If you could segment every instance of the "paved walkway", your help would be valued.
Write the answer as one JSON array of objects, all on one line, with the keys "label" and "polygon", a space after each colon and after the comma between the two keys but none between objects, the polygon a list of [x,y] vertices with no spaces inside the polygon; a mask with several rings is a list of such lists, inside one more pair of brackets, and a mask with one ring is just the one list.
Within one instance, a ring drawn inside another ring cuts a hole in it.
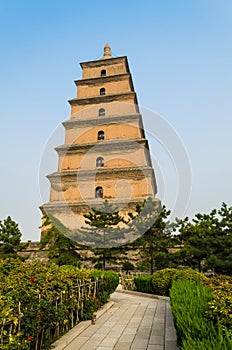
[{"label": "paved walkway", "polygon": [[130,294],[119,292],[113,292],[111,299],[115,304],[99,318],[94,325],[91,325],[69,343],[64,349],[67,350],[139,350],[177,350],[176,343],[176,336],[171,313],[170,313],[168,300],[157,299],[145,297],[137,294]]}]

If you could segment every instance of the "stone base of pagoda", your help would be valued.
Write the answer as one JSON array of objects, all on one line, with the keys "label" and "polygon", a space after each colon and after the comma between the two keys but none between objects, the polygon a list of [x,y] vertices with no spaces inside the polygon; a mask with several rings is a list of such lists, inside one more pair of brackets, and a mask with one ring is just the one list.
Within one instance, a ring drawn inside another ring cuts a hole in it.
[{"label": "stone base of pagoda", "polygon": [[[141,205],[144,203],[145,197],[140,197],[131,199],[107,199],[108,198],[100,199],[92,199],[85,203],[81,202],[67,202],[55,201],[47,203],[40,207],[43,215],[51,215],[51,217],[55,217],[62,225],[72,231],[79,229],[86,226],[85,221],[84,214],[91,212],[92,208],[99,209],[101,208],[103,203],[106,199],[114,208],[120,212],[120,214],[126,218],[128,218],[128,213],[133,213],[134,215],[136,211],[136,207],[139,203]],[[158,212],[161,205],[160,200],[156,198],[151,197],[154,203],[154,213]],[[42,237],[44,232],[42,228],[41,235]]]}]

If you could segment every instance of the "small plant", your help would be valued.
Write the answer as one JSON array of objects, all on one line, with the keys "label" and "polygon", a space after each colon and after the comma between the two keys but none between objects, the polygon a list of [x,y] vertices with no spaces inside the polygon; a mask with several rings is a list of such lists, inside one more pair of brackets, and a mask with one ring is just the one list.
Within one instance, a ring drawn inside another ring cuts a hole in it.
[{"label": "small plant", "polygon": [[211,290],[212,290],[213,298],[209,303],[209,309],[206,314],[207,318],[215,323],[219,320],[223,328],[224,329],[228,330],[232,336],[232,281],[232,277],[228,276],[221,276],[219,277],[210,279],[208,285]]},{"label": "small plant", "polygon": [[219,322],[215,323],[205,317],[205,315],[209,309],[209,304],[212,300],[213,296],[211,290],[207,288],[199,282],[180,279],[173,282],[170,292],[171,308],[177,332],[178,343],[182,350],[203,350],[232,350],[232,340],[230,337],[228,332],[223,330]]}]

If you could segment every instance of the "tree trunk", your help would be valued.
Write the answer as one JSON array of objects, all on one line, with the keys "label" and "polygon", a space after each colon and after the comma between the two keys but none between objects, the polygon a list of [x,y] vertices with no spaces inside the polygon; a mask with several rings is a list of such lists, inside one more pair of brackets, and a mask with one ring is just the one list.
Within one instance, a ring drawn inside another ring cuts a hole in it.
[{"label": "tree trunk", "polygon": [[103,270],[105,270],[106,266],[106,258],[105,249],[103,252],[103,257],[102,255],[103,261]]},{"label": "tree trunk", "polygon": [[150,274],[153,275],[154,271],[154,260],[152,257],[150,260]]},{"label": "tree trunk", "polygon": [[201,259],[198,259],[198,271],[201,272]]}]

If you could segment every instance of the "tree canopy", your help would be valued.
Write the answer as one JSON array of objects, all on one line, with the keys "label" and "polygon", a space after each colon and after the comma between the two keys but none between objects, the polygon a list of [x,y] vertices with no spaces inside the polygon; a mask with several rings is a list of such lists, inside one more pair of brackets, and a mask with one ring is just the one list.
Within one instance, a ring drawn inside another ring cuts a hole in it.
[{"label": "tree canopy", "polygon": [[22,235],[17,223],[9,216],[3,221],[0,221],[0,253],[1,255],[8,254],[14,254],[20,249],[20,245],[21,237]]},{"label": "tree canopy", "polygon": [[166,267],[168,260],[168,249],[171,244],[171,225],[167,219],[171,212],[163,206],[160,211],[153,220],[150,228],[140,237],[132,244],[140,249],[141,264],[149,266],[151,275],[153,273],[155,268],[158,269]]},{"label": "tree canopy", "polygon": [[216,273],[232,274],[231,268],[232,266],[232,207],[228,207],[224,202],[219,210],[214,209],[208,214],[196,214],[191,222],[188,217],[182,220],[178,220],[179,231],[179,235],[178,237],[183,246],[181,250],[184,264],[194,267],[198,267],[199,272],[203,269],[213,269]]},{"label": "tree canopy", "polygon": [[62,225],[55,217],[51,216],[44,216],[43,228],[46,230],[41,240],[40,247],[43,248],[46,246],[48,247],[48,256],[49,260],[60,266],[61,265],[71,265],[80,266],[80,255],[76,251],[78,245],[74,241],[64,234],[62,232],[68,233],[67,228],[59,226]]},{"label": "tree canopy", "polygon": [[81,232],[84,233],[85,237],[88,237],[93,244],[95,254],[102,255],[102,266],[104,270],[106,266],[106,260],[111,259],[111,248],[115,245],[117,246],[118,242],[124,237],[124,230],[120,230],[119,223],[126,224],[128,223],[123,216],[120,215],[118,210],[112,204],[105,200],[100,208],[93,208],[90,213],[84,214],[85,222],[89,227],[84,227]]}]

